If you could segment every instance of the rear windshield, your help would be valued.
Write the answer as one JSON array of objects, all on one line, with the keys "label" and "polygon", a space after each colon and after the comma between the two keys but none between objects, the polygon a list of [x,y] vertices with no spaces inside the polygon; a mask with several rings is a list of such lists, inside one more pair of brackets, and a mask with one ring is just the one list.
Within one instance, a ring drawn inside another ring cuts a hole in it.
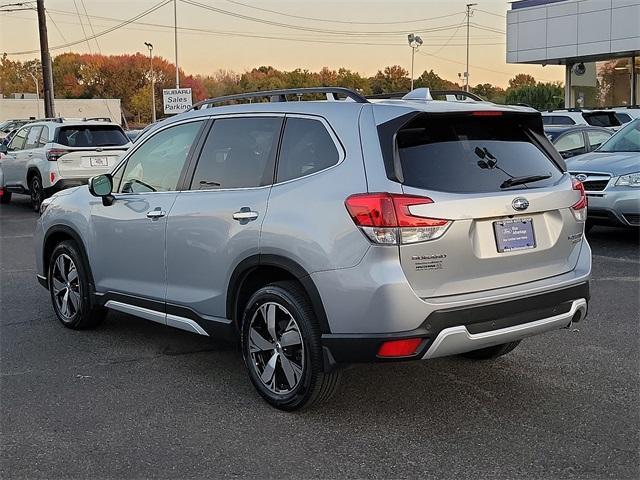
[{"label": "rear windshield", "polygon": [[616,127],[622,124],[616,116],[614,112],[584,112],[583,116],[588,124],[593,126],[608,127]]},{"label": "rear windshield", "polygon": [[119,146],[127,144],[129,141],[121,128],[115,125],[88,125],[84,126],[69,126],[60,128],[58,134],[57,143],[71,147],[98,147]]},{"label": "rear windshield", "polygon": [[[512,118],[506,117],[474,117],[468,116],[437,118],[420,117],[398,131],[396,138],[403,181],[405,185],[422,189],[460,193],[494,192],[520,188],[536,188],[552,185],[561,178],[562,172],[557,166],[533,141],[528,130]],[[527,177],[531,177],[530,182],[520,182]]]},{"label": "rear windshield", "polygon": [[575,121],[571,117],[562,115],[543,115],[542,119],[544,125],[575,125]]}]

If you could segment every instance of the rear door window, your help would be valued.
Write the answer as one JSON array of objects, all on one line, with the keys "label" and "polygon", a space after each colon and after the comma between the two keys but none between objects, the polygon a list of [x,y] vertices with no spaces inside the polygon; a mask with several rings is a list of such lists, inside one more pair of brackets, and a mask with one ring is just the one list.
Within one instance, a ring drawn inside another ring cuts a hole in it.
[{"label": "rear door window", "polygon": [[24,149],[31,149],[38,148],[38,144],[42,129],[43,128],[40,126],[30,128],[26,138],[26,143],[25,141]]},{"label": "rear door window", "polygon": [[565,158],[586,152],[584,136],[581,130],[577,132],[572,132],[562,136],[558,139],[554,145],[560,154]]},{"label": "rear door window", "polygon": [[248,118],[226,118],[215,120],[206,140],[196,167],[191,185],[191,190],[198,190],[257,187],[271,184],[273,180],[275,154],[282,124],[282,117],[252,117]]},{"label": "rear door window", "polygon": [[[422,189],[459,193],[497,192],[510,188],[534,188],[552,185],[561,178],[562,173],[555,163],[532,141],[527,129],[514,119],[507,117],[452,116],[420,116],[398,131],[396,135],[397,159],[401,165],[402,184]],[[527,184],[510,186],[508,181],[531,176],[538,176],[546,178]]]},{"label": "rear door window", "polygon": [[81,148],[120,146],[127,144],[129,141],[121,128],[115,125],[79,125],[77,126],[66,126],[59,129],[57,143],[65,146]]},{"label": "rear door window", "polygon": [[603,143],[610,138],[611,134],[606,132],[598,131],[587,131],[587,135],[591,149],[595,149],[599,147]]},{"label": "rear door window", "polygon": [[49,142],[49,130],[47,126],[43,126],[42,129],[38,144],[39,147],[43,147],[45,145]]},{"label": "rear door window", "polygon": [[277,182],[281,182],[305,176],[328,168],[338,163],[340,156],[333,139],[322,122],[316,119],[289,117],[286,121],[282,144],[278,161]]}]

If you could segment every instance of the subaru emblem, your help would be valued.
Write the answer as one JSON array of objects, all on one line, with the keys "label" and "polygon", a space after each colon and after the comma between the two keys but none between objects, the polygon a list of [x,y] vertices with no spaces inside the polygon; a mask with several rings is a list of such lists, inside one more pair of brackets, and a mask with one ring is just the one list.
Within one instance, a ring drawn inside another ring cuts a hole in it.
[{"label": "subaru emblem", "polygon": [[521,197],[517,197],[512,201],[512,205],[513,209],[518,211],[522,211],[526,210],[529,206],[529,201],[525,198]]},{"label": "subaru emblem", "polygon": [[584,174],[579,174],[574,177],[578,180],[578,181],[583,182],[588,178],[588,176]]}]

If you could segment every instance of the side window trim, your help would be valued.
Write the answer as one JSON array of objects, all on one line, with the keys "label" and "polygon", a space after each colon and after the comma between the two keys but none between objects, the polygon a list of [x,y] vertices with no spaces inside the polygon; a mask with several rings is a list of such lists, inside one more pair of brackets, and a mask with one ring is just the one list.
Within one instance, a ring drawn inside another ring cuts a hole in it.
[{"label": "side window trim", "polygon": [[[337,135],[327,120],[323,116],[308,114],[286,114],[279,141],[274,173],[274,181],[273,185],[280,185],[295,181],[325,172],[342,164],[346,157],[346,152],[342,143]],[[286,126],[286,121],[290,118],[300,118],[318,121],[322,123],[333,142],[338,153],[338,160],[335,164],[323,169],[309,174],[279,182],[277,182],[277,173],[280,160],[281,148]]]},{"label": "side window trim", "polygon": [[169,124],[155,131],[145,138],[144,142],[135,143],[133,148],[129,149],[126,154],[110,173],[113,178],[121,169],[125,169],[130,157],[143,145],[158,134],[170,128],[188,123],[199,122],[202,124],[194,142],[187,156],[176,185],[176,190],[164,192],[147,192],[125,193],[119,192],[122,180],[122,176],[117,186],[113,185],[113,194],[116,198],[124,196],[137,195],[144,195],[152,193],[156,194],[161,193],[174,193],[181,191],[187,171],[197,147],[201,141],[204,131],[207,131],[209,123],[205,117],[194,117],[182,121]]}]

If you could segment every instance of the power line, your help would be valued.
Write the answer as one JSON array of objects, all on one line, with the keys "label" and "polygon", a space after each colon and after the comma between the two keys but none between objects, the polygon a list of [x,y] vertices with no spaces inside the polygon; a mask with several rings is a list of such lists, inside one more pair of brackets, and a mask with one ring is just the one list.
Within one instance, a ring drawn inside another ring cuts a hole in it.
[{"label": "power line", "polygon": [[77,5],[76,0],[73,0],[73,2],[78,18],[79,19],[83,34],[86,40],[87,46],[89,50],[90,53],[92,53],[92,50],[90,45],[89,40],[87,37],[84,25]]},{"label": "power line", "polygon": [[87,11],[86,6],[84,0],[80,0],[82,6],[86,17],[93,35],[94,36],[94,40],[98,49],[98,51],[100,54],[102,53],[97,39],[95,36],[95,31],[93,27],[93,25]]},{"label": "power line", "polygon": [[67,40],[59,27],[53,18],[50,14],[48,10],[45,10],[45,12],[50,21],[52,22],[58,33],[64,42],[67,42]]},{"label": "power line", "polygon": [[226,0],[230,3],[243,6],[252,9],[265,12],[272,13],[286,17],[321,22],[357,25],[390,25],[397,24],[416,23],[426,21],[430,21],[460,15],[461,12],[450,14],[427,18],[393,21],[380,22],[343,20],[320,18],[301,16],[264,8],[259,7],[234,0]]},{"label": "power line", "polygon": [[[295,25],[269,20],[233,12],[197,2],[193,0],[181,0],[181,2],[187,4],[224,15],[249,21],[273,26],[303,31],[350,36],[368,36],[384,34],[401,35],[405,35],[407,30],[386,31],[382,32],[376,31],[360,31],[356,32],[350,31],[325,29],[305,26]],[[456,28],[457,24],[443,26],[418,29],[422,32],[426,32],[441,31]]]},{"label": "power line", "polygon": [[485,10],[481,9],[476,9],[476,11],[477,11],[494,16],[502,18],[506,18],[506,15],[502,14],[499,14]]},{"label": "power line", "polygon": [[[103,36],[127,25],[157,10],[173,0],[164,0],[159,3],[137,15],[115,26],[101,32],[100,32],[94,36],[51,47],[50,50],[55,50],[62,49],[85,42],[86,41]],[[40,50],[30,50],[29,51],[13,52],[7,54],[9,55],[23,55],[36,53]]]}]

